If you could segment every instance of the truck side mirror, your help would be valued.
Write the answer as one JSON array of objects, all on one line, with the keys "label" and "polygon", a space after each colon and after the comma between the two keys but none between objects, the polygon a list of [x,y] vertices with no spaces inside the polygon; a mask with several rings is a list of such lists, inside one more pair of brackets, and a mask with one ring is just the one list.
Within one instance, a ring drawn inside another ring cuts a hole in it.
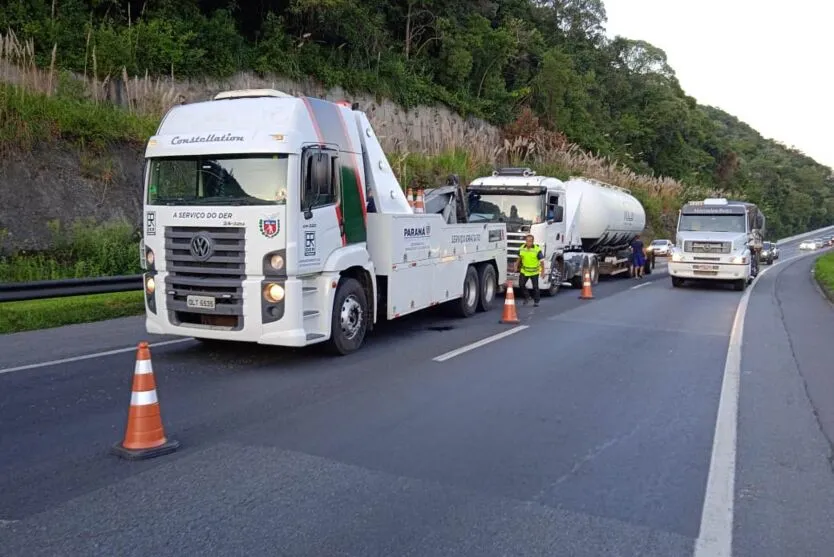
[{"label": "truck side mirror", "polygon": [[553,207],[553,217],[552,222],[557,223],[562,223],[564,216],[564,207],[557,205]]}]

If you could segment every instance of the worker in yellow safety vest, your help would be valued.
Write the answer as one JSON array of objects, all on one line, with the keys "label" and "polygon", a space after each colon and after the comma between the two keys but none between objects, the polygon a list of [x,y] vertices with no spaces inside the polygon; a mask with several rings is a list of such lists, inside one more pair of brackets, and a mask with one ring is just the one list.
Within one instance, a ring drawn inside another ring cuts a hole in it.
[{"label": "worker in yellow safety vest", "polygon": [[519,255],[515,265],[515,272],[519,274],[519,289],[523,297],[523,302],[526,306],[530,299],[530,296],[527,290],[526,284],[529,279],[532,282],[534,306],[538,306],[540,301],[539,281],[539,277],[544,277],[544,255],[540,247],[534,243],[534,237],[529,233],[525,238],[525,244],[519,248]]}]

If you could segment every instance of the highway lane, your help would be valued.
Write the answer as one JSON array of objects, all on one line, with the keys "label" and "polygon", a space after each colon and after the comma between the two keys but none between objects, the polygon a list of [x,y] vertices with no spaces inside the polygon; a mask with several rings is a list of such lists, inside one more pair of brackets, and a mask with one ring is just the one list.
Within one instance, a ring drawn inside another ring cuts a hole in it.
[{"label": "highway lane", "polygon": [[739,430],[734,553],[735,557],[830,556],[834,547],[834,475],[832,471],[834,431],[834,310],[817,289],[811,275],[815,256],[806,256],[778,267],[762,277],[751,298],[745,327],[739,407]]},{"label": "highway lane", "polygon": [[306,352],[240,347],[210,352],[189,343],[153,351],[167,432],[184,443],[179,453],[148,462],[126,463],[107,457],[106,448],[122,434],[133,355],[125,354],[0,375],[0,419],[4,449],[0,462],[0,520],[15,520],[0,528],[0,542],[15,555],[68,553],[132,555],[147,551],[169,554],[280,550],[291,555],[490,554],[552,554],[555,547],[570,555],[689,555],[698,529],[729,331],[740,293],[713,287],[672,289],[667,276],[654,274],[645,282],[623,280],[600,283],[593,302],[578,302],[576,291],[566,290],[537,309],[519,308],[527,330],[438,364],[432,357],[503,330],[495,312],[463,321],[420,317],[380,330],[364,351],[332,361]]},{"label": "highway lane", "polygon": [[[0,499],[0,520],[16,520],[135,473],[136,469],[102,456],[123,433],[135,353],[130,346],[145,337],[142,318],[129,319],[0,337],[0,421],[4,449],[0,454],[0,491],[8,495]],[[203,444],[213,442],[255,420],[267,420],[301,406],[399,378],[399,370],[410,362],[425,360],[512,328],[498,323],[502,312],[500,302],[492,311],[464,320],[447,317],[440,308],[384,324],[369,337],[363,350],[344,359],[319,356],[316,349],[284,349],[249,345],[209,348],[193,340],[151,350],[167,432],[184,443],[176,458]],[[566,287],[553,299],[544,298],[540,308],[518,306],[521,322],[532,326],[551,315],[592,302],[578,300],[578,291]],[[654,273],[642,281],[625,278],[604,279],[594,288],[597,301],[647,282],[669,278],[661,262]],[[91,359],[2,373],[17,366],[122,348],[127,345],[130,351]]]},{"label": "highway lane", "polygon": [[[22,522],[5,527],[6,546],[18,551],[38,545],[47,554],[59,544],[66,552],[136,554],[141,550],[169,553],[217,552],[229,554],[244,545],[253,552],[280,545],[286,554],[491,554],[511,550],[524,554],[542,554],[560,546],[574,555],[597,555],[602,551],[649,555],[687,554],[697,533],[727,336],[740,293],[716,288],[673,289],[667,279],[550,314],[517,335],[439,363],[430,359],[445,348],[409,347],[349,359],[337,370],[328,370],[319,359],[302,357],[290,367],[249,360],[232,369],[194,366],[199,356],[181,348],[166,348],[158,363],[163,413],[187,446],[173,457],[129,465],[98,454],[114,439],[124,409],[101,400],[100,414],[89,400],[75,417],[78,432],[68,432],[59,413],[16,428],[29,449],[14,456],[25,463],[3,488]],[[82,445],[75,452],[62,442],[33,449],[35,435],[53,425],[52,442],[61,430]],[[65,371],[64,377],[85,376],[83,369]],[[694,308],[685,315],[678,311],[680,303]],[[49,371],[18,375],[45,378]],[[97,450],[90,452],[89,439],[98,441]],[[136,501],[134,514],[122,506]]]}]

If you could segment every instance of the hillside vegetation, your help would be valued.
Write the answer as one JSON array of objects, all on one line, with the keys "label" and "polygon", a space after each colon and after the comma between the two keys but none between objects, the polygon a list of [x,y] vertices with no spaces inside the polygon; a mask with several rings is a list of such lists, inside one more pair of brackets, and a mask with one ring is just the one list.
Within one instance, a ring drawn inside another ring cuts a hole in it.
[{"label": "hillside vegetation", "polygon": [[[99,0],[6,0],[0,8],[0,29],[13,29],[17,35],[7,35],[5,57],[10,65],[35,65],[48,72],[48,85],[40,81],[39,90],[67,99],[57,110],[78,110],[79,96],[92,96],[74,85],[63,70],[83,75],[86,84],[143,75],[176,78],[225,78],[242,71],[300,79],[309,74],[327,87],[338,85],[352,92],[366,91],[410,107],[442,102],[463,115],[477,116],[505,129],[504,145],[478,146],[481,155],[450,153],[439,166],[414,154],[400,160],[400,173],[425,181],[446,170],[472,173],[488,167],[496,158],[533,164],[558,175],[579,172],[632,188],[646,205],[652,227],[667,228],[678,204],[688,198],[720,193],[759,202],[767,214],[770,237],[786,236],[834,221],[834,180],[829,169],[798,152],[760,136],[755,130],[716,108],[700,106],[683,91],[663,51],[645,41],[605,37],[605,9],[602,0],[292,0],[243,3],[214,0],[103,1]],[[166,103],[141,103],[138,94],[128,102],[138,121],[126,120],[137,139],[160,114]],[[7,89],[1,108],[3,137],[9,140],[10,121],[43,118],[43,109],[24,114]],[[56,115],[62,137],[84,138],[90,133],[71,129],[87,120]],[[45,126],[42,136],[56,128]]]}]

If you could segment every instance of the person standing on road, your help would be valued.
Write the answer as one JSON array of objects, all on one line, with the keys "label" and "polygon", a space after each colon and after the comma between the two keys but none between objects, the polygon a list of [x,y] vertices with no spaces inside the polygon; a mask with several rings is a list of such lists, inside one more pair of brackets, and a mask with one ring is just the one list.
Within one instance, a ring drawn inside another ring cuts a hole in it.
[{"label": "person standing on road", "polygon": [[644,245],[639,235],[636,235],[634,240],[631,242],[632,256],[633,276],[636,278],[642,278],[645,264],[645,250]]},{"label": "person standing on road", "polygon": [[523,302],[526,306],[530,299],[530,295],[527,290],[526,284],[529,279],[532,283],[534,306],[539,306],[540,301],[539,278],[544,276],[544,255],[539,245],[535,244],[532,234],[528,234],[525,238],[525,245],[519,248],[519,255],[515,267],[515,272],[519,274],[519,288],[524,299]]}]

